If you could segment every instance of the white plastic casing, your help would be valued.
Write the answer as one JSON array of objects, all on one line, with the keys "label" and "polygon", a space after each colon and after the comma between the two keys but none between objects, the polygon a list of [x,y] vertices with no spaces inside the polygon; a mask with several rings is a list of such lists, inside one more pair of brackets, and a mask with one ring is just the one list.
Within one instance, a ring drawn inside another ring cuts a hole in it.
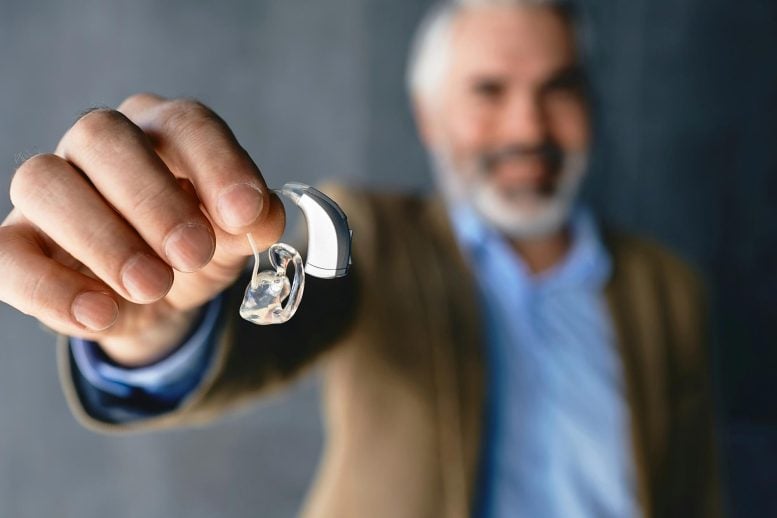
[{"label": "white plastic casing", "polygon": [[316,189],[301,183],[286,183],[279,192],[294,202],[302,211],[306,221],[308,234],[308,242],[305,273],[323,279],[329,279],[345,276],[349,270],[351,254],[351,232],[349,228],[346,215],[333,200]]}]

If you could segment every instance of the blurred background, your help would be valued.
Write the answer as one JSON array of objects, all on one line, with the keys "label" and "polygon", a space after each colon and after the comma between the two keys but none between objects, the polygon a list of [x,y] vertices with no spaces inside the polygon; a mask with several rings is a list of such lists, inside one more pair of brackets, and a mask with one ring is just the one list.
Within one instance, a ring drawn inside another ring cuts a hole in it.
[{"label": "blurred background", "polygon": [[[598,125],[598,144],[585,194],[602,215],[619,226],[658,238],[700,268],[710,288],[719,434],[729,513],[735,517],[777,516],[777,254],[777,2],[709,0],[581,0],[594,34],[594,53],[590,67]],[[8,186],[15,167],[28,154],[53,150],[58,138],[85,108],[115,105],[135,91],[199,98],[223,116],[274,186],[290,179],[313,182],[326,178],[398,189],[428,189],[431,185],[424,154],[416,138],[403,87],[404,60],[415,25],[429,2],[422,0],[230,0],[217,3],[191,0],[73,1],[1,0],[0,25],[0,214],[9,212]],[[128,437],[102,437],[80,427],[68,413],[56,377],[53,339],[31,319],[0,306],[0,517],[125,517],[285,517],[295,515],[313,473],[323,440],[315,375],[245,412],[205,428]]]}]

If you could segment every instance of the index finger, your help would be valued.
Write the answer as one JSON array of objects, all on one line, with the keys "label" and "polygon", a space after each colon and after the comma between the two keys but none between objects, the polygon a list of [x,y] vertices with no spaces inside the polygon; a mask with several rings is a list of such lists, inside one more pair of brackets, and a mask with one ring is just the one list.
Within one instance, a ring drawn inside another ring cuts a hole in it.
[{"label": "index finger", "polygon": [[148,94],[139,94],[126,100],[119,109],[148,135],[156,151],[175,174],[189,179],[214,224],[229,235],[240,236],[239,247],[242,252],[248,253],[243,234],[251,232],[257,241],[268,245],[279,238],[283,230],[284,218],[282,204],[274,202],[259,169],[239,143],[230,129],[218,115],[199,102],[190,100],[168,100]]}]

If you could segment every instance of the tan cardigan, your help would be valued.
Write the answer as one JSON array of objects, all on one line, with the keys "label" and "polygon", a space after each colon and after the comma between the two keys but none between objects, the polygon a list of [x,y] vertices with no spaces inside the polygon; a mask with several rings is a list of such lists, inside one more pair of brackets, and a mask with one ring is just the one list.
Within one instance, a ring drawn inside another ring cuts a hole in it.
[{"label": "tan cardigan", "polygon": [[[235,318],[228,324],[205,382],[175,410],[160,417],[122,425],[101,422],[88,415],[73,383],[67,346],[60,347],[62,378],[72,411],[88,426],[103,431],[133,431],[206,422],[227,410],[251,401],[272,386],[280,386],[316,360],[325,371],[326,447],[316,480],[303,511],[304,517],[425,517],[468,518],[475,494],[486,390],[480,321],[472,275],[458,249],[442,202],[412,196],[360,193],[330,188],[330,194],[344,207],[354,231],[354,272],[342,281],[309,281],[301,308],[293,320],[282,326],[258,327]],[[700,286],[692,272],[656,244],[608,233],[605,240],[613,259],[613,276],[605,290],[616,327],[627,382],[639,499],[644,516],[710,517],[719,515],[716,471]],[[235,286],[231,310],[235,316],[244,284],[244,279]]]}]

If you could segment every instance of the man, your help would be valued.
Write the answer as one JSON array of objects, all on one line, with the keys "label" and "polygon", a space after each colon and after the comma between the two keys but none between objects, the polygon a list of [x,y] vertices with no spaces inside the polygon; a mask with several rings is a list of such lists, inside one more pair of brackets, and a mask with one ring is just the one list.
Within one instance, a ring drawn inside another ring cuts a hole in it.
[{"label": "man", "polygon": [[73,339],[61,346],[65,388],[75,412],[91,427],[130,430],[203,421],[293,377],[317,359],[324,366],[328,440],[319,475],[306,507],[306,516],[713,516],[718,513],[702,333],[703,319],[699,286],[689,270],[658,246],[600,229],[588,211],[573,202],[585,168],[590,123],[570,12],[562,4],[525,0],[464,0],[437,5],[421,28],[409,70],[409,85],[422,139],[429,150],[443,199],[428,199],[332,189],[354,228],[354,272],[341,281],[311,281],[298,315],[286,325],[259,328],[236,319],[249,231],[263,244],[273,243],[283,228],[283,210],[223,121],[202,105],[145,94],[131,97],[115,111],[99,110],[85,115],[64,136],[55,154],[34,157],[20,167],[10,189],[15,208],[0,230],[1,260],[8,282],[0,288],[0,298]]}]

